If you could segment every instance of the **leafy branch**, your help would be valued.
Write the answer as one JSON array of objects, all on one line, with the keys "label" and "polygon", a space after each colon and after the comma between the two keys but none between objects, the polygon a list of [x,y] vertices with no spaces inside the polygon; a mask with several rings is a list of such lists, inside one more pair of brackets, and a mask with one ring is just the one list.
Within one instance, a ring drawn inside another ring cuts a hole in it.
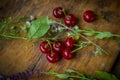
[{"label": "leafy branch", "polygon": [[63,79],[68,79],[72,80],[76,79],[85,80],[96,80],[96,79],[90,76],[85,75],[81,73],[71,69],[67,69],[66,71],[67,72],[63,74],[61,73],[57,73],[53,71],[47,72],[48,75],[53,75],[58,78]]},{"label": "leafy branch", "polygon": [[88,41],[98,49],[95,50],[98,50],[94,52],[96,52],[96,55],[101,54],[99,53],[104,52],[105,54],[109,54],[107,52],[98,45],[96,44],[92,41],[80,33],[76,31],[72,30],[74,29],[66,28],[72,31],[76,34],[78,34],[83,38]]},{"label": "leafy branch", "polygon": [[[60,34],[60,32],[67,30],[70,30],[66,32],[68,36],[72,36],[77,38],[78,40],[80,36],[81,37],[96,47],[96,50],[93,52],[95,55],[102,54],[103,51],[106,54],[108,54],[105,50],[98,45],[88,38],[86,37],[90,36],[94,36],[96,40],[97,39],[106,39],[114,37],[116,37],[119,39],[116,41],[120,42],[120,35],[111,33],[112,32],[105,32],[95,31],[95,30],[91,28],[81,29],[77,26],[71,27],[73,28],[68,27],[63,24],[62,23],[47,19],[49,18],[47,17],[43,17],[33,21],[34,22],[29,22],[25,24],[22,24],[22,25],[21,29],[19,27],[15,27],[19,25],[16,24],[22,23],[20,22],[25,21],[24,18],[25,17],[22,17],[15,22],[13,22],[13,20],[10,16],[8,19],[0,20],[1,21],[0,26],[0,37],[7,39],[39,39],[39,38],[44,36],[48,33],[49,33],[50,28],[51,30],[51,25],[55,24],[55,26],[51,32],[57,32],[59,33],[58,35]],[[25,36],[21,36],[20,31],[21,30],[26,31],[27,33],[27,35]],[[60,38],[59,36],[53,38],[54,39]],[[81,45],[79,49],[83,48],[81,43]]]},{"label": "leafy branch", "polygon": [[87,36],[94,36],[96,40],[97,39],[105,39],[109,38],[116,37],[120,38],[120,35],[111,33],[112,32],[105,32],[95,31],[95,30],[91,28],[87,28],[83,30],[79,29],[81,30],[78,30],[78,32],[82,33]]},{"label": "leafy branch", "polygon": [[0,37],[3,39],[24,39],[24,37],[21,37],[20,34],[20,30],[18,26],[23,20],[24,22],[24,18],[26,17],[22,17],[20,18],[15,22],[14,22],[12,17],[8,17],[10,18],[5,19],[7,18],[2,18],[0,21],[1,21],[0,26]]},{"label": "leafy branch", "polygon": [[64,73],[57,73],[53,71],[51,71],[47,72],[48,75],[52,75],[58,78],[63,79],[67,79],[72,80],[76,79],[83,80],[96,80],[100,79],[98,80],[118,80],[118,79],[115,75],[102,71],[97,71],[95,72],[98,78],[98,79],[97,79],[94,77],[86,75],[72,69],[68,69],[67,68],[66,73],[62,74]]},{"label": "leafy branch", "polygon": [[[78,26],[75,26],[74,28],[70,28],[64,25],[65,25],[57,22],[54,22],[62,26],[59,26],[60,29],[57,30],[61,30],[61,31],[66,30],[66,29],[72,32],[68,32],[70,37],[71,35],[78,35],[86,40],[90,43],[96,47],[96,51],[93,51],[93,54],[95,54],[95,55],[101,55],[103,51],[103,52],[108,55],[108,52],[105,51],[103,48],[101,48],[101,47],[89,39],[86,36],[84,36],[84,34],[87,34],[87,35],[92,36],[94,34],[99,33],[95,31],[93,29],[89,29],[89,32],[88,32],[88,29],[87,30],[83,30],[78,28]],[[101,34],[102,32],[99,32]],[[98,36],[101,37],[101,36]],[[88,34],[88,33],[90,33]],[[105,38],[105,36],[104,37]],[[62,28],[61,28],[62,27]],[[103,34],[104,35],[104,34]],[[107,36],[106,36],[107,37]],[[81,49],[81,48],[80,48]]]}]

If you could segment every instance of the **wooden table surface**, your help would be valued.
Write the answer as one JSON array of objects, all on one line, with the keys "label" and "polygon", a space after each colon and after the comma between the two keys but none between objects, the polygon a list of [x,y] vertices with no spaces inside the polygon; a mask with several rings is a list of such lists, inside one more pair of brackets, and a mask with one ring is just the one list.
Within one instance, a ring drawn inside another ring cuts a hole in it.
[{"label": "wooden table surface", "polygon": [[[91,52],[95,49],[94,46],[90,46],[83,49],[77,52],[77,54],[73,59],[69,60],[67,60],[63,59],[58,62],[54,64],[49,63],[45,58],[45,55],[40,53],[39,49],[39,45],[40,41],[35,42],[34,44],[23,40],[13,40],[0,42],[0,70],[1,74],[3,74],[10,75],[15,73],[22,72],[28,69],[33,69],[34,65],[38,62],[34,70],[47,71],[52,70],[61,73],[65,72],[66,69],[71,68],[79,71],[86,74],[95,76],[95,71],[98,70],[110,71],[118,55],[120,49],[119,44],[114,41],[109,39],[99,40],[93,38],[89,38],[97,44],[104,48],[110,55],[108,55],[94,56]],[[78,19],[77,24],[83,29],[87,27],[90,27],[96,29],[94,30],[103,31],[109,31],[115,33],[120,34],[119,28],[120,26],[120,22],[119,24],[120,18],[120,1],[118,0],[105,0],[107,1],[101,0],[58,0],[60,1],[54,0],[9,0],[6,4],[6,5],[0,8],[0,16],[11,16],[15,18],[13,19],[16,19],[21,16],[27,16],[34,15],[38,18],[40,17],[47,16],[52,19],[59,21],[59,20],[53,17],[52,12],[53,9],[58,6],[62,6],[64,8],[70,13],[74,14],[77,19]],[[82,19],[82,15],[85,10],[93,10],[96,14],[104,16],[104,18],[101,18],[97,20],[92,23],[87,23]],[[41,79],[48,80],[57,80],[56,78],[49,76],[43,75],[38,78],[35,79],[43,80]]]}]

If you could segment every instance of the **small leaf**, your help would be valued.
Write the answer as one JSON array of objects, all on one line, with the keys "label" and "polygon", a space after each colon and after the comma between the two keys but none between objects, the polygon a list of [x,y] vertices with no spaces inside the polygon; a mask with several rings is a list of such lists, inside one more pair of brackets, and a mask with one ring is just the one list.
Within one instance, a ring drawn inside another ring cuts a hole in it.
[{"label": "small leaf", "polygon": [[96,34],[95,38],[97,39],[110,38],[114,36],[111,32],[101,32],[97,34]]},{"label": "small leaf", "polygon": [[72,69],[67,69],[66,72],[69,73],[76,73],[76,71]]},{"label": "small leaf", "polygon": [[39,38],[45,35],[49,29],[50,27],[50,20],[48,20],[48,17],[45,17],[38,19],[33,22],[32,23],[29,30],[28,34],[28,38]]},{"label": "small leaf", "polygon": [[85,77],[85,75],[72,69],[67,69],[66,72],[69,73],[75,73],[82,77]]},{"label": "small leaf", "polygon": [[86,33],[83,33],[87,36],[92,36],[96,34],[94,30],[95,29],[89,28],[84,29],[87,31],[83,31]]},{"label": "small leaf", "polygon": [[56,74],[55,76],[61,79],[67,79],[71,76],[68,74]]},{"label": "small leaf", "polygon": [[86,31],[94,31],[94,29],[92,28],[85,28]]},{"label": "small leaf", "polygon": [[96,71],[96,73],[98,76],[100,80],[118,80],[116,76],[112,74],[102,71]]},{"label": "small leaf", "polygon": [[47,74],[52,75],[56,75],[57,73],[53,71],[49,71],[48,73],[47,71]]},{"label": "small leaf", "polygon": [[12,20],[12,17],[9,17],[7,20],[8,23],[12,22],[13,18]]},{"label": "small leaf", "polygon": [[18,23],[21,22],[25,21],[26,19],[26,17],[25,16],[21,16],[17,21]]},{"label": "small leaf", "polygon": [[62,79],[66,79],[70,77],[70,75],[68,74],[60,74],[53,71],[50,71],[46,73],[49,75],[53,75],[57,77],[58,78]]},{"label": "small leaf", "polygon": [[115,41],[119,43],[120,43],[120,38],[117,38]]}]

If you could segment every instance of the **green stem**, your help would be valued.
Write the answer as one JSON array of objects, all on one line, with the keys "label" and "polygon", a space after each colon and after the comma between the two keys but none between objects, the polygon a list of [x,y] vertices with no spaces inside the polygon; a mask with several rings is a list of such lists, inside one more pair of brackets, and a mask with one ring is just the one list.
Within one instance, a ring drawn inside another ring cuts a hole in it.
[{"label": "green stem", "polygon": [[102,50],[105,54],[108,54],[106,51],[96,44],[89,39],[82,35],[83,34],[78,33],[73,30],[69,28],[66,29],[68,29],[75,33],[80,35],[81,37],[85,39],[91,43],[95,46]]},{"label": "green stem", "polygon": [[27,39],[24,37],[13,36],[2,34],[0,34],[0,36],[8,38],[17,39]]},{"label": "green stem", "polygon": [[116,34],[115,34],[112,36],[119,37],[120,37],[120,35]]},{"label": "green stem", "polygon": [[108,52],[107,52],[99,46],[87,38],[81,34],[79,35],[82,37],[88,41],[89,41],[95,46],[102,50],[104,53],[108,55]]},{"label": "green stem", "polygon": [[53,22],[56,24],[58,24],[62,26],[67,28],[67,26],[63,24],[58,22]]},{"label": "green stem", "polygon": [[92,80],[90,79],[85,77],[75,76],[69,76],[72,78],[78,78],[84,80]]},{"label": "green stem", "polygon": [[73,53],[83,48],[81,45],[80,47],[72,51],[72,53]]},{"label": "green stem", "polygon": [[64,8],[62,10],[65,16],[66,15],[67,15]]},{"label": "green stem", "polygon": [[[75,31],[70,28],[69,28],[63,24],[61,23],[55,22],[55,23],[60,25],[64,27],[66,28],[64,29],[67,29],[75,33],[75,34],[79,34],[81,37],[85,39],[91,43],[95,46],[99,48],[101,50],[106,54],[108,55],[108,52],[107,52],[99,46],[93,42],[89,39],[87,38],[83,35]],[[83,32],[86,30],[79,30]],[[99,33],[97,30],[95,33]],[[116,35],[114,36],[118,36],[120,35]]]},{"label": "green stem", "polygon": [[57,40],[54,38],[40,38],[44,41],[45,40]]}]

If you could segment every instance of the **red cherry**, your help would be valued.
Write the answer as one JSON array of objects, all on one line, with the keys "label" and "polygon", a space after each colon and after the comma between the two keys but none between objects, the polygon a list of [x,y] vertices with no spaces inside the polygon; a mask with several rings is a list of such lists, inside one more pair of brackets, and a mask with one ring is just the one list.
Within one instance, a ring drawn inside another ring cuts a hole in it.
[{"label": "red cherry", "polygon": [[47,55],[46,53],[46,58],[50,63],[54,63],[58,61],[59,61],[60,57],[59,54],[55,53],[54,54],[48,53]]},{"label": "red cherry", "polygon": [[86,10],[83,14],[83,19],[87,22],[93,22],[95,19],[95,15],[93,11],[89,10],[87,12]]},{"label": "red cherry", "polygon": [[64,19],[64,24],[69,27],[71,27],[75,25],[76,21],[75,17],[71,14],[69,14],[65,16]]},{"label": "red cherry", "polygon": [[62,55],[65,59],[69,59],[68,60],[73,58],[73,55],[70,49],[68,48],[67,48],[63,50]]},{"label": "red cherry", "polygon": [[61,53],[63,51],[64,47],[64,45],[62,41],[54,41],[53,44],[53,50],[57,53]]},{"label": "red cherry", "polygon": [[43,41],[42,43],[41,41],[39,48],[42,53],[49,53],[51,50],[51,48],[49,44],[48,45],[48,41]]},{"label": "red cherry", "polygon": [[64,17],[64,14],[62,10],[64,9],[60,7],[57,7],[53,9],[53,14],[56,18],[60,18]]},{"label": "red cherry", "polygon": [[73,46],[75,42],[75,40],[71,37],[67,37],[69,38],[66,38],[65,42],[65,46],[68,48],[73,48]]}]

